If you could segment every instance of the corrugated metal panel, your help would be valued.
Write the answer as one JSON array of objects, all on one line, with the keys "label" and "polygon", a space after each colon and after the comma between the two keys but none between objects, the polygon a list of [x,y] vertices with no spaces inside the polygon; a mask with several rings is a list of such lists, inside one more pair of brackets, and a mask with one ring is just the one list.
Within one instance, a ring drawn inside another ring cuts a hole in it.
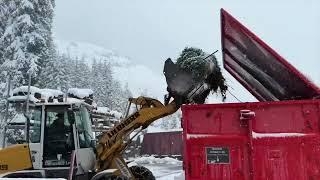
[{"label": "corrugated metal panel", "polygon": [[142,146],[142,154],[152,155],[167,156],[181,156],[182,154],[182,134],[181,130],[176,132],[167,132],[149,133],[145,134],[143,139]]},{"label": "corrugated metal panel", "polygon": [[221,32],[224,68],[229,72],[260,101],[288,100],[311,99],[320,95],[320,88],[315,85],[277,53],[270,47],[239,22],[223,9],[221,11]]},{"label": "corrugated metal panel", "polygon": [[[276,180],[301,180],[320,179],[320,133],[319,129],[320,125],[320,100],[301,100],[297,101],[266,102],[248,103],[238,103],[203,105],[188,105],[182,107],[184,132],[183,136],[184,140],[184,163],[186,179],[198,180],[223,179],[230,179],[259,180],[263,179]],[[249,111],[246,116],[240,115],[243,110]],[[222,161],[223,157],[229,157],[228,161]],[[216,150],[208,153],[207,148]]]}]

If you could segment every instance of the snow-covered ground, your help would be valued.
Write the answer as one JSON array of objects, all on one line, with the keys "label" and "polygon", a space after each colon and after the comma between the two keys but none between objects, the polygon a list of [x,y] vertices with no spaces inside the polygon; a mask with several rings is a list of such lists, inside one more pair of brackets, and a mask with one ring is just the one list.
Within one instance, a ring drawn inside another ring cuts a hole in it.
[{"label": "snow-covered ground", "polygon": [[182,168],[182,161],[167,157],[163,158],[156,158],[152,156],[148,156],[150,157],[142,157],[134,159],[135,160],[128,165],[139,165],[144,166],[151,170],[156,178],[158,180],[184,180],[184,172]]}]

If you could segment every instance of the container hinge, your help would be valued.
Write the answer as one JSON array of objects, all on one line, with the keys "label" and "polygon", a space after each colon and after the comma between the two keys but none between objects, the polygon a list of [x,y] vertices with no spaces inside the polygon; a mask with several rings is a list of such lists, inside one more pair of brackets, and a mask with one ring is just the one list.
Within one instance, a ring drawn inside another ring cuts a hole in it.
[{"label": "container hinge", "polygon": [[255,116],[255,112],[250,110],[244,109],[245,110],[240,110],[240,126],[243,127],[247,127],[248,125],[248,120],[250,120],[254,118]]}]

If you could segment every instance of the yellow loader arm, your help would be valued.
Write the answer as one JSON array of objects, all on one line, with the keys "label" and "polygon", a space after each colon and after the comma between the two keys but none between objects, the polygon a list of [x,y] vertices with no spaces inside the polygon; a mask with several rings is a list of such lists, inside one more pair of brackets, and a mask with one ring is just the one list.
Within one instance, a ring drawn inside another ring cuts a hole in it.
[{"label": "yellow loader arm", "polygon": [[[126,146],[123,142],[128,135],[134,130],[140,128],[145,128],[149,126],[154,121],[174,113],[181,107],[175,103],[175,99],[168,104],[164,105],[158,100],[146,97],[139,97],[137,98],[130,98],[129,103],[133,104],[140,107],[140,109],[123,120],[117,125],[103,135],[99,140],[96,149],[97,152],[96,171],[100,171],[111,168],[120,169],[119,166],[119,157],[121,157],[121,154]],[[125,164],[122,158],[121,161]]]}]

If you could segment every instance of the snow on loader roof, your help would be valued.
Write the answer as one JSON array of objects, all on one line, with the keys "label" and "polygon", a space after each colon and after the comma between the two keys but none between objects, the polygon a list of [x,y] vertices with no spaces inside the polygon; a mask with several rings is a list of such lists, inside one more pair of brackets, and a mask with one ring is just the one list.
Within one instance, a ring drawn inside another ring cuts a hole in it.
[{"label": "snow on loader roof", "polygon": [[[49,89],[42,89],[32,86],[30,86],[29,99],[30,102],[36,103],[41,102],[41,100],[45,101],[47,103],[50,98],[54,99],[53,98],[63,97],[64,93],[63,92],[59,90]],[[22,86],[12,90],[13,95],[7,99],[11,102],[25,101],[27,100],[28,92],[28,86]]]},{"label": "snow on loader roof", "polygon": [[72,88],[68,89],[68,95],[72,95],[76,97],[81,98],[89,97],[93,95],[93,91],[90,89],[83,89],[75,88]]},{"label": "snow on loader roof", "polygon": [[[85,103],[91,105],[92,105],[93,101],[93,91],[90,89],[84,89],[72,88],[68,90],[68,96],[66,97],[65,93],[59,90],[55,89],[41,89],[30,85],[29,100],[30,102],[35,103],[44,103],[59,104],[63,103],[64,104]],[[20,86],[22,87],[15,88],[12,92],[13,95],[7,99],[11,102],[24,102],[27,100],[28,96],[28,86]]]}]

